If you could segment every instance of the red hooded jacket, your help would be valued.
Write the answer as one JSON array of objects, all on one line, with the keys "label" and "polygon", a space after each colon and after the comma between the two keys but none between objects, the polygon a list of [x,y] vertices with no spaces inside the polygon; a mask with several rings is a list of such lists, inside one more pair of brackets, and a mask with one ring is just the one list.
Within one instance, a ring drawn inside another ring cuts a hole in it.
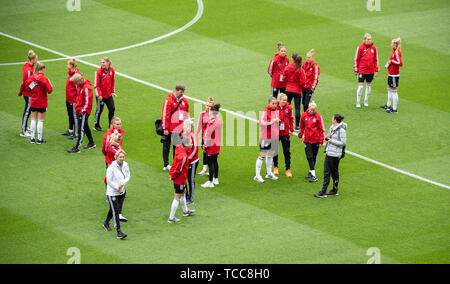
[{"label": "red hooded jacket", "polygon": [[268,73],[272,79],[271,84],[272,87],[277,89],[286,87],[286,80],[283,78],[282,82],[280,79],[282,74],[284,70],[289,63],[289,58],[286,56],[282,57],[281,58],[277,52],[274,57],[270,62],[268,69]]},{"label": "red hooded jacket", "polygon": [[114,68],[110,66],[108,69],[104,69],[101,67],[96,71],[95,75],[95,79],[94,86],[96,93],[96,97],[97,97],[101,96],[102,98],[106,99],[111,97],[112,93],[116,93],[114,88],[115,84],[115,72]]},{"label": "red hooded jacket", "polygon": [[78,69],[74,68],[76,69],[73,71],[67,71],[68,77],[67,76],[66,87],[66,101],[69,103],[76,103],[77,93],[77,88],[76,86],[71,80],[74,74],[81,74]]},{"label": "red hooded jacket", "polygon": [[31,101],[30,106],[33,108],[47,108],[48,104],[47,94],[52,93],[53,89],[49,79],[41,72],[37,72],[27,79],[26,85],[27,91],[31,93]]},{"label": "red hooded jacket", "polygon": [[286,81],[286,92],[290,92],[294,93],[301,94],[306,80],[305,74],[303,69],[301,67],[298,71],[296,68],[295,63],[290,63],[285,69],[283,73],[284,80]]},{"label": "red hooded jacket", "polygon": [[204,139],[205,147],[205,151],[207,155],[214,155],[219,154],[222,140],[221,141],[222,135],[222,129],[223,123],[221,119],[217,116],[213,117],[215,116],[209,118],[203,138]]},{"label": "red hooded jacket", "polygon": [[23,70],[22,68],[23,76],[23,80],[19,91],[18,96],[22,96],[23,95],[27,97],[31,97],[32,94],[31,93],[26,87],[26,83],[28,79],[28,78],[32,76],[34,72],[33,66],[30,62],[23,64]]},{"label": "red hooded jacket", "polygon": [[391,63],[388,65],[387,66],[388,70],[388,74],[391,76],[398,76],[400,75],[399,70],[402,65],[403,67],[403,63],[401,57],[401,51],[397,49],[393,49],[390,59]]},{"label": "red hooded jacket", "polygon": [[91,84],[89,80],[85,79],[83,79],[83,83],[81,87],[82,88],[78,88],[77,99],[75,107],[76,113],[77,114],[86,114],[90,115],[92,109],[93,101],[93,92]]},{"label": "red hooded jacket", "polygon": [[175,155],[170,171],[170,179],[175,183],[173,184],[181,185],[185,185],[188,174],[189,169],[188,152],[186,148],[182,145],[178,145],[175,149]]},{"label": "red hooded jacket", "polygon": [[360,74],[373,74],[379,71],[378,62],[378,57],[377,50],[373,43],[368,46],[363,43],[357,47],[354,62],[354,72]]}]

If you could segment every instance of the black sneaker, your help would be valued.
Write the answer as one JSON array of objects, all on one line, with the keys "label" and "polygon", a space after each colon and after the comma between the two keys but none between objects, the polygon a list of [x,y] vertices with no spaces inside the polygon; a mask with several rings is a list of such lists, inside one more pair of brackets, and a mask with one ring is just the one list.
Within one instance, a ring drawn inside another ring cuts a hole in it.
[{"label": "black sneaker", "polygon": [[333,190],[329,192],[325,195],[330,196],[338,196],[339,195],[337,191],[333,191]]},{"label": "black sneaker", "polygon": [[63,133],[61,133],[61,135],[66,136],[70,136],[73,134],[71,132],[67,131]]},{"label": "black sneaker", "polygon": [[104,132],[104,130],[99,126],[95,126],[93,129],[100,132]]},{"label": "black sneaker", "polygon": [[96,144],[92,143],[88,143],[84,148],[85,149],[92,149],[96,147]]},{"label": "black sneaker", "polygon": [[38,140],[37,139],[36,144],[46,144],[47,142],[48,141],[41,139],[43,140]]},{"label": "black sneaker", "polygon": [[80,153],[80,150],[79,149],[74,147],[75,148],[71,148],[73,149],[66,151],[69,153]]},{"label": "black sneaker", "polygon": [[319,192],[318,194],[314,194],[314,197],[319,198],[326,198],[327,196],[327,194],[322,192],[323,191]]},{"label": "black sneaker", "polygon": [[319,179],[315,176],[311,175],[309,182],[312,183],[319,181],[317,180]]},{"label": "black sneaker", "polygon": [[384,105],[379,107],[382,109],[386,109],[390,108],[386,105]]},{"label": "black sneaker", "polygon": [[398,111],[391,108],[385,111],[388,113],[398,113]]},{"label": "black sneaker", "polygon": [[311,176],[311,172],[308,172],[308,173],[305,178],[306,179],[310,179],[312,175]]},{"label": "black sneaker", "polygon": [[112,231],[112,230],[109,225],[110,224],[104,223],[102,227],[107,231]]},{"label": "black sneaker", "polygon": [[31,144],[35,144],[35,139],[33,138],[31,138],[30,141]]},{"label": "black sneaker", "polygon": [[127,237],[128,236],[119,230],[117,235],[117,239],[123,239]]},{"label": "black sneaker", "polygon": [[76,140],[77,138],[77,136],[73,135],[72,135],[68,137],[68,140]]}]

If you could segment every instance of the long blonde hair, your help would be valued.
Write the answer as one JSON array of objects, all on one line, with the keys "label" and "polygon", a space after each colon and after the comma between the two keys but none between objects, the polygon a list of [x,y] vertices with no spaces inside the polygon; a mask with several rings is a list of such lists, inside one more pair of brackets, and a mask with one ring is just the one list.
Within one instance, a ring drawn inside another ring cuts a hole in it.
[{"label": "long blonde hair", "polygon": [[401,38],[399,37],[392,40],[397,46],[397,49],[401,51]]}]

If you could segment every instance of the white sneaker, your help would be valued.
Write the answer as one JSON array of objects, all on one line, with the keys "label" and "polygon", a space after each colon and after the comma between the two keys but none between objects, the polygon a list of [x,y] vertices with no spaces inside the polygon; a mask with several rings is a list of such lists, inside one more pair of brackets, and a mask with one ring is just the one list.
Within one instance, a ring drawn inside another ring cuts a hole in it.
[{"label": "white sneaker", "polygon": [[368,104],[368,102],[364,102],[364,106],[366,107],[370,106]]},{"label": "white sneaker", "polygon": [[119,214],[119,220],[123,222],[127,222],[128,221],[127,218],[126,218],[121,214]]},{"label": "white sneaker", "polygon": [[213,180],[213,184],[215,185],[219,185],[219,181],[218,178],[214,178]]},{"label": "white sneaker", "polygon": [[256,176],[255,175],[254,180],[258,182],[263,183],[265,182],[264,178],[263,180],[261,176]]},{"label": "white sneaker", "polygon": [[25,133],[21,132],[20,135],[22,137],[31,138],[31,133],[27,131]]},{"label": "white sneaker", "polygon": [[201,176],[208,175],[209,177],[209,172],[205,170],[203,170],[197,174]]},{"label": "white sneaker", "polygon": [[357,103],[356,106],[356,108],[361,108],[361,107],[360,103]]},{"label": "white sneaker", "polygon": [[171,219],[169,217],[168,222],[169,223],[176,223],[180,222],[180,219],[175,218]]},{"label": "white sneaker", "polygon": [[206,188],[214,188],[214,183],[209,181],[209,179],[207,182],[201,185],[201,187]]},{"label": "white sneaker", "polygon": [[163,170],[164,171],[170,171],[171,167],[169,164],[168,166],[164,167]]},{"label": "white sneaker", "polygon": [[274,180],[278,180],[279,178],[274,175],[273,173],[270,173],[266,175],[266,179],[267,178]]}]

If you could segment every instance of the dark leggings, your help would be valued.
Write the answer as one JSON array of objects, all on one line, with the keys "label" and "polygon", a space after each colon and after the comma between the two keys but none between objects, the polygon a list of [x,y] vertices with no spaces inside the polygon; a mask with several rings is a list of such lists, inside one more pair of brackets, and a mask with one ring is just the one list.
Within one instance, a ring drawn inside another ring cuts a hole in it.
[{"label": "dark leggings", "polygon": [[213,179],[214,178],[218,178],[219,169],[218,160],[218,154],[215,155],[208,155],[208,159],[209,175],[209,179],[212,183]]},{"label": "dark leggings", "polygon": [[23,96],[25,101],[25,106],[23,114],[22,123],[22,132],[25,133],[27,129],[28,124],[28,120],[31,113],[30,108],[31,97]]},{"label": "dark leggings", "polygon": [[288,97],[288,101],[291,106],[292,100],[293,99],[294,99],[295,109],[295,125],[296,129],[300,124],[301,112],[302,94],[300,93],[286,92],[286,94]]},{"label": "dark leggings", "polygon": [[310,89],[304,89],[303,92],[302,99],[303,109],[305,113],[308,108],[309,106],[310,101],[311,102],[314,92]]},{"label": "dark leggings", "polygon": [[[283,150],[283,152],[285,160],[285,165],[287,171],[288,169],[289,171],[291,162],[290,143],[290,136],[288,135],[286,136],[280,136],[279,139],[281,142]],[[274,167],[278,167],[278,154],[273,158],[274,166]]]},{"label": "dark leggings", "polygon": [[195,185],[195,177],[197,170],[198,164],[199,166],[199,161],[189,165],[188,178],[188,184],[186,194],[186,200],[192,202],[194,201]]},{"label": "dark leggings", "polygon": [[114,100],[112,96],[106,99],[104,97],[101,102],[97,97],[97,109],[95,115],[95,126],[100,127],[100,121],[101,115],[103,111],[104,105],[106,104],[109,113],[108,114],[108,125],[110,125],[110,123],[113,117],[114,117],[115,107]]},{"label": "dark leggings", "polygon": [[77,126],[78,122],[76,113],[75,108],[75,103],[70,103],[66,101],[67,115],[68,113],[69,123],[69,128],[67,129],[74,130],[74,133],[75,137],[78,133],[78,129]]}]

